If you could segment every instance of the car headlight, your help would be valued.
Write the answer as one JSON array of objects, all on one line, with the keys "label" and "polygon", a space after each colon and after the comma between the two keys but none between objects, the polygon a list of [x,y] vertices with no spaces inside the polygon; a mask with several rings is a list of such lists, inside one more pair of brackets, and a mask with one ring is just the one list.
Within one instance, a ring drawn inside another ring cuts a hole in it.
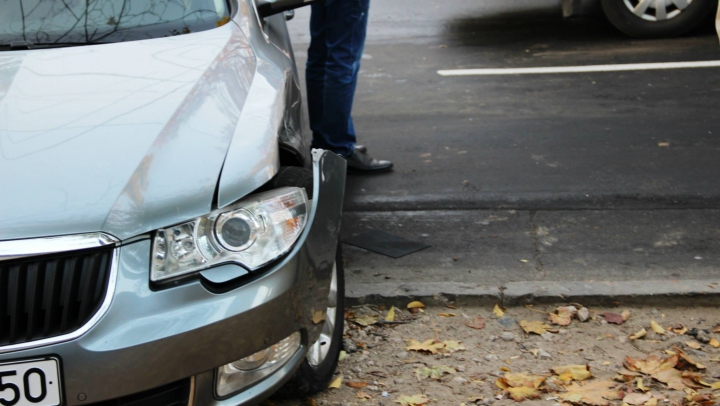
[{"label": "car headlight", "polygon": [[308,209],[308,199],[304,189],[286,187],[250,196],[232,205],[202,217],[171,227],[158,230],[154,238],[151,275],[151,281],[159,281],[199,271],[220,263],[232,262],[239,263],[251,271],[263,266],[287,252],[299,237],[307,223]]}]

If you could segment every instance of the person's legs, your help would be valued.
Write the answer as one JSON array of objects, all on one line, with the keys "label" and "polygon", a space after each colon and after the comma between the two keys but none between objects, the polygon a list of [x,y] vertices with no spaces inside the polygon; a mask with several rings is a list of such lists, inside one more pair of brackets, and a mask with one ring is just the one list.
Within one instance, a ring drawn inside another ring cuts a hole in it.
[{"label": "person's legs", "polygon": [[327,145],[322,142],[321,132],[324,112],[323,106],[324,98],[324,89],[327,55],[327,51],[325,35],[325,26],[326,18],[325,5],[321,2],[311,4],[311,10],[310,29],[311,39],[306,66],[306,86],[310,127],[313,132],[313,147],[327,149]]},{"label": "person's legs", "polygon": [[[369,0],[326,0],[323,6],[324,28],[323,32],[326,51],[325,76],[323,88],[322,114],[316,114],[320,103],[308,101],[310,111],[315,107],[316,113],[311,112],[311,127],[313,131],[313,146],[328,149],[346,157],[352,154],[356,138],[355,131],[351,116],[353,101],[364,43],[368,17]],[[313,25],[312,21],[318,8],[313,8],[313,16],[311,20],[311,32]],[[310,98],[311,86],[308,79],[308,98]],[[313,35],[312,41],[319,40],[319,36]],[[315,122],[320,124],[313,127],[313,116],[315,116]],[[310,70],[310,54],[307,61]],[[319,88],[313,83],[313,91]]]}]

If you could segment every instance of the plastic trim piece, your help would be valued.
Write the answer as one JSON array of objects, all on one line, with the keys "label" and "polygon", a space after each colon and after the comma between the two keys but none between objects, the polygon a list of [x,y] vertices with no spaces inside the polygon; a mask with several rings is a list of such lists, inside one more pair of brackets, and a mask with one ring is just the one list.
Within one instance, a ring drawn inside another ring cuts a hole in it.
[{"label": "plastic trim piece", "polygon": [[78,338],[88,332],[91,328],[95,326],[108,310],[113,299],[116,287],[119,263],[119,248],[114,248],[111,261],[111,268],[107,288],[103,302],[98,310],[88,322],[78,329],[70,333],[59,336],[17,344],[9,345],[0,347],[0,354],[31,349],[60,343],[70,341]]},{"label": "plastic trim piece", "polygon": [[120,240],[109,234],[97,232],[99,233],[92,233],[50,237],[16,240],[0,241],[0,261],[15,259],[25,257],[67,252],[119,244]]}]

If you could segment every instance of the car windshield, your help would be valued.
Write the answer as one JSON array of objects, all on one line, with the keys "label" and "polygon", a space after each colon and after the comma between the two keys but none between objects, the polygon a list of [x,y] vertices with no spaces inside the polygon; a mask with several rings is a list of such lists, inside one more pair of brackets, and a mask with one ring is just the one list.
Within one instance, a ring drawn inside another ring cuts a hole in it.
[{"label": "car windshield", "polygon": [[230,20],[226,0],[0,0],[0,45],[76,45],[128,41],[178,35],[205,30],[222,25]]}]

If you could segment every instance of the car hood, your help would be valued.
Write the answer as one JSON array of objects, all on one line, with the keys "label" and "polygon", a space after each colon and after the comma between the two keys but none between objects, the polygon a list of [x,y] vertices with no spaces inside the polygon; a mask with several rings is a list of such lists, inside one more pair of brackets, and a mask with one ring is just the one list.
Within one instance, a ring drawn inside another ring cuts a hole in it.
[{"label": "car hood", "polygon": [[[210,211],[219,177],[255,72],[255,60],[251,47],[237,26],[232,23],[209,31],[167,38],[112,44],[41,50],[0,52],[0,240],[6,240],[102,231],[123,239],[196,217]],[[250,162],[260,159],[254,150],[242,157]]]}]

